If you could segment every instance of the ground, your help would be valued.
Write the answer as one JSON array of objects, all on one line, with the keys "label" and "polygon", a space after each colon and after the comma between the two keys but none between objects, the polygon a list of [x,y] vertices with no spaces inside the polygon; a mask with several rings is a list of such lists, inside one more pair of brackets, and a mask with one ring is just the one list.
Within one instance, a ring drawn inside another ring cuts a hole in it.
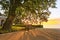
[{"label": "ground", "polygon": [[24,30],[22,31],[11,32],[11,33],[0,34],[0,40],[60,40],[60,29],[44,29],[40,28],[42,29],[34,29],[27,31]]}]

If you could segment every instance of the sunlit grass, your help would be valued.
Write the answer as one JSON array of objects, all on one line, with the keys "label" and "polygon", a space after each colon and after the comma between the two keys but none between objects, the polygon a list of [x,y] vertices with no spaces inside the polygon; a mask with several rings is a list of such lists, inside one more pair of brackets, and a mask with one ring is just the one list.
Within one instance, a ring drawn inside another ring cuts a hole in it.
[{"label": "sunlit grass", "polygon": [[16,26],[12,26],[11,31],[5,30],[1,30],[2,28],[2,26],[0,26],[0,34],[5,33],[11,32],[18,31],[22,29],[24,29],[24,27]]},{"label": "sunlit grass", "polygon": [[[24,29],[24,27],[16,26],[12,26],[12,30],[19,30]],[[0,26],[0,30],[2,27],[3,26]]]},{"label": "sunlit grass", "polygon": [[24,29],[24,27],[14,26],[12,26],[12,30],[19,30]]}]

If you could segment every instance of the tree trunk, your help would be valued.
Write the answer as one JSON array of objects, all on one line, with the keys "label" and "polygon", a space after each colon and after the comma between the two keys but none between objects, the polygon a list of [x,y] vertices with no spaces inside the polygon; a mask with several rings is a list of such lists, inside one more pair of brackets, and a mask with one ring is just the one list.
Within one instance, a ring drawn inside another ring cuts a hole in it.
[{"label": "tree trunk", "polygon": [[10,4],[8,17],[3,25],[2,30],[6,30],[11,31],[11,27],[14,19],[16,15],[15,12],[16,8],[17,8],[15,4],[15,1],[17,0],[13,1],[15,0],[10,0]]},{"label": "tree trunk", "polygon": [[[15,12],[16,8],[19,6],[21,6],[20,0],[10,0],[10,4],[8,17],[3,25],[2,30],[7,30],[11,31],[11,27],[14,19],[16,15]],[[22,1],[23,0],[21,0],[21,1]]]},{"label": "tree trunk", "polygon": [[11,31],[11,27],[14,19],[16,17],[14,16],[9,16],[6,20],[4,24],[3,25],[2,30],[6,30]]},{"label": "tree trunk", "polygon": [[11,31],[11,27],[14,19],[16,15],[15,12],[16,8],[13,6],[12,6],[9,11],[8,17],[3,25],[2,30],[7,30]]}]

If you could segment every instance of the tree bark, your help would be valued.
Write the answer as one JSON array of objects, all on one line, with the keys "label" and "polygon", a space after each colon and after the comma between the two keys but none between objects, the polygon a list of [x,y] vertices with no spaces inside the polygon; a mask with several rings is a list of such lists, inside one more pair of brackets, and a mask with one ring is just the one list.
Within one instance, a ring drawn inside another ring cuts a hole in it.
[{"label": "tree bark", "polygon": [[10,0],[10,4],[8,17],[7,18],[4,24],[3,25],[2,30],[6,30],[11,31],[11,27],[14,19],[16,15],[15,12],[15,11],[17,7],[15,4],[16,4],[15,1],[17,0],[13,1],[15,0]]},{"label": "tree bark", "polygon": [[11,16],[7,18],[6,21],[3,25],[2,30],[7,30],[11,31],[11,28],[13,21],[15,17],[13,16]]},{"label": "tree bark", "polygon": [[9,11],[8,17],[3,25],[2,30],[7,30],[11,31],[11,27],[14,19],[16,15],[15,12],[15,11],[18,6],[22,6],[21,2],[23,1],[21,0],[10,0],[10,2],[9,6],[10,4]]},{"label": "tree bark", "polygon": [[[4,30],[8,30],[11,31],[11,27],[14,19],[16,15],[15,12],[15,11],[16,7],[13,11],[11,9],[8,15],[8,17],[3,25],[2,29]],[[13,9],[13,7],[9,8],[12,9]]]}]

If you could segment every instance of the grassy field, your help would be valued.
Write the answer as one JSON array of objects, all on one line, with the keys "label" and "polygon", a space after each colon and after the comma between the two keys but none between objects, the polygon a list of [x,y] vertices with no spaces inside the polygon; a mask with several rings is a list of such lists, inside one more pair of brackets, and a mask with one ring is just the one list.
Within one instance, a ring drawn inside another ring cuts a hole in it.
[{"label": "grassy field", "polygon": [[[16,31],[20,31],[18,30],[24,29],[24,27],[16,26],[12,26],[12,28],[11,32]],[[6,33],[10,31],[7,30],[1,30],[2,26],[0,26],[0,35],[2,33]]]},{"label": "grassy field", "polygon": [[2,26],[0,26],[0,33],[12,32],[16,31],[25,30],[33,29],[38,28],[43,28],[43,25],[29,25],[31,26],[27,25],[13,25],[11,28],[11,30],[1,30]]},{"label": "grassy field", "polygon": [[[12,29],[15,30],[19,30],[24,28],[25,27],[13,26],[12,25]],[[0,26],[0,30],[2,27],[3,26]]]}]

